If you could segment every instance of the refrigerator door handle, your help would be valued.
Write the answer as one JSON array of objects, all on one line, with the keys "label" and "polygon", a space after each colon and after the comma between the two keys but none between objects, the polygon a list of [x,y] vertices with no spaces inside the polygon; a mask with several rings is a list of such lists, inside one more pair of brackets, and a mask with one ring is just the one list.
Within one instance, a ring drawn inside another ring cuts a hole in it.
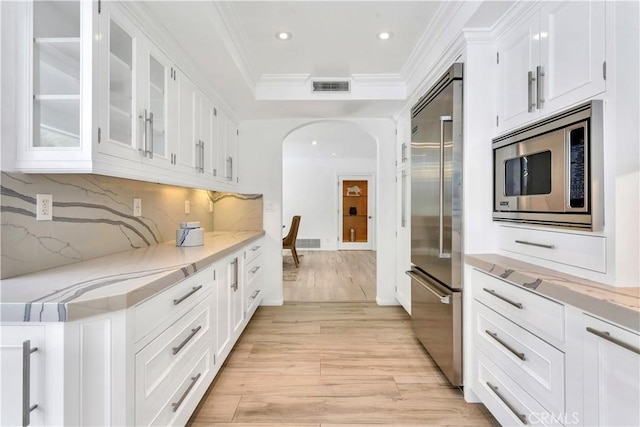
[{"label": "refrigerator door handle", "polygon": [[440,292],[434,287],[427,282],[424,281],[421,276],[412,271],[406,271],[406,274],[417,282],[428,291],[440,299],[440,302],[444,304],[451,304],[451,295],[445,294],[444,295]]},{"label": "refrigerator door handle", "polygon": [[440,183],[439,194],[439,258],[450,258],[452,254],[444,252],[444,147],[444,126],[445,122],[452,122],[452,116],[440,116],[440,148],[439,171],[439,179]]}]

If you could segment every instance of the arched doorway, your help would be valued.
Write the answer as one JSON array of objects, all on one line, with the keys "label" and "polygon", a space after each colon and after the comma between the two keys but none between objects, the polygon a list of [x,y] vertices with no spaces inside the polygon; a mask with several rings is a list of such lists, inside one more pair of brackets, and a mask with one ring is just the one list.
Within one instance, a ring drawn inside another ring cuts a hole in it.
[{"label": "arched doorway", "polygon": [[[293,130],[283,139],[282,213],[284,232],[288,232],[291,219],[294,215],[300,215],[301,219],[296,242],[297,252],[302,255],[299,267],[295,267],[292,257],[286,250],[283,254],[283,288],[285,301],[376,301],[376,275],[375,178],[377,170],[377,140],[357,124],[346,121],[320,121],[303,125]],[[360,183],[357,191],[348,192],[343,183]]]}]

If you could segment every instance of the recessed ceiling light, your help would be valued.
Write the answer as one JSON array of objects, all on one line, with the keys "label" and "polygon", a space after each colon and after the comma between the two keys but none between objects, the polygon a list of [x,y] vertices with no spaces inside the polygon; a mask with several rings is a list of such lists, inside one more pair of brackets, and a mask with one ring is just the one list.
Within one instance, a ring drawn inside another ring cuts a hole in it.
[{"label": "recessed ceiling light", "polygon": [[336,156],[336,153],[334,152],[332,152],[332,156]]},{"label": "recessed ceiling light", "polygon": [[382,32],[378,34],[378,38],[381,40],[387,40],[391,38],[393,34],[390,32]]},{"label": "recessed ceiling light", "polygon": [[278,40],[285,41],[289,40],[292,38],[292,34],[288,32],[278,32],[276,33],[276,37]]},{"label": "recessed ceiling light", "polygon": [[315,145],[313,146],[317,145],[317,141],[315,139],[313,142],[312,140],[312,145]]}]

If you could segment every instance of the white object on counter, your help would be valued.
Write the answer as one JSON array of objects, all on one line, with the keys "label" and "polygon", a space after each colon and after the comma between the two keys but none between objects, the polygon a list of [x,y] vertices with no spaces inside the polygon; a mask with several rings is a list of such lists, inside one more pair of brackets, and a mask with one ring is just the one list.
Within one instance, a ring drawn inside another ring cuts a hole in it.
[{"label": "white object on counter", "polygon": [[204,244],[204,229],[199,227],[200,228],[181,228],[176,231],[176,246],[181,247],[200,246]]}]

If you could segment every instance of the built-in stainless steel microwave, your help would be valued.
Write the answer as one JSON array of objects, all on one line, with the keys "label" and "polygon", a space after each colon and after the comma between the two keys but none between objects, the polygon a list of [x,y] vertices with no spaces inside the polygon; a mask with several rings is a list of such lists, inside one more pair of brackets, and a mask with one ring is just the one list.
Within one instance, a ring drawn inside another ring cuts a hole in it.
[{"label": "built-in stainless steel microwave", "polygon": [[493,139],[494,187],[494,220],[579,228],[597,231],[603,227],[603,133],[602,125],[603,119],[602,102],[594,100],[497,138]]}]

